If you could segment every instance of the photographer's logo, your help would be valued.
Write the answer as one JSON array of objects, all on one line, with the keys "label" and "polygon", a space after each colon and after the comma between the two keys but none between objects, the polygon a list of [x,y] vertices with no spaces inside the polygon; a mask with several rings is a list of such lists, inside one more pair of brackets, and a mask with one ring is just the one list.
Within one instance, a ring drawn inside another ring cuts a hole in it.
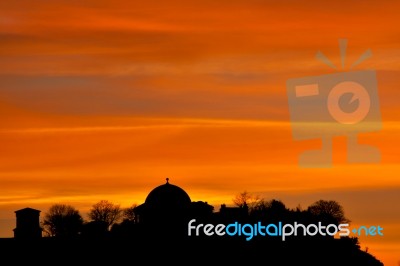
[{"label": "photographer's logo", "polygon": [[[355,71],[343,72],[325,75],[291,79],[287,81],[287,90],[292,128],[293,138],[299,140],[314,139],[318,138],[322,139],[322,148],[318,150],[305,151],[299,158],[299,165],[304,166],[332,166],[332,137],[337,136],[347,136],[347,161],[354,163],[371,163],[380,161],[380,153],[377,148],[366,145],[362,145],[357,142],[357,133],[377,131],[382,127],[377,88],[376,72],[372,70]],[[340,40],[342,67],[344,67],[346,40]],[[316,57],[334,68],[332,63],[319,51]],[[371,55],[370,49],[354,63],[352,67],[358,64]]]}]

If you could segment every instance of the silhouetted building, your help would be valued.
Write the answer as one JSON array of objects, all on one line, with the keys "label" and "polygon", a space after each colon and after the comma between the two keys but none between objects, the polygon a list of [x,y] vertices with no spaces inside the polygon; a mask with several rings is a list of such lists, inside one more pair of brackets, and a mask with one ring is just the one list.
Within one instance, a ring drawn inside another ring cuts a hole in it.
[{"label": "silhouetted building", "polygon": [[222,204],[218,213],[216,213],[217,218],[219,222],[223,222],[227,223],[234,222],[239,221],[237,222],[245,221],[248,217],[248,206],[246,205],[238,207],[229,207],[225,205],[227,204]]},{"label": "silhouetted building", "polygon": [[15,211],[16,215],[16,228],[12,231],[14,231],[14,238],[21,239],[36,239],[42,237],[42,229],[40,226],[40,219],[39,219],[41,211],[35,209],[29,208],[26,208]]},{"label": "silhouetted building", "polygon": [[151,226],[151,231],[158,230],[158,233],[167,231],[182,230],[186,229],[187,220],[195,218],[201,220],[205,219],[213,214],[213,207],[206,202],[200,201],[192,202],[187,192],[178,186],[169,183],[169,179],[167,178],[166,183],[155,188],[147,196],[144,203],[138,206],[134,209],[137,219],[137,223],[144,226]]},{"label": "silhouetted building", "polygon": [[195,219],[199,222],[211,222],[214,217],[214,207],[206,202],[202,201],[197,201],[191,203],[189,215],[191,219]]}]

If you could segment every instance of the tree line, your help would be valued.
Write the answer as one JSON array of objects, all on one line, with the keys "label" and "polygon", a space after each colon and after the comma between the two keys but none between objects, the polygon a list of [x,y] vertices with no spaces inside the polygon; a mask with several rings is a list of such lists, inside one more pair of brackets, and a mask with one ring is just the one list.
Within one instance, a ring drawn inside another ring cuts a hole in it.
[{"label": "tree line", "polygon": [[[143,255],[148,259],[148,250],[158,254],[166,254],[165,258],[171,258],[174,263],[181,258],[179,250],[191,257],[198,259],[203,258],[209,261],[209,257],[198,254],[207,254],[212,250],[217,250],[223,264],[237,263],[240,257],[248,264],[264,260],[270,262],[279,261],[279,265],[359,265],[384,266],[381,262],[367,252],[361,250],[358,237],[342,237],[335,239],[331,236],[318,236],[310,238],[299,234],[299,237],[284,242],[277,238],[269,237],[258,238],[253,241],[246,241],[240,238],[187,237],[187,224],[183,228],[186,237],[182,238],[176,232],[180,232],[181,223],[178,230],[172,234],[174,241],[173,246],[169,233],[167,239],[160,237],[153,238],[136,213],[136,203],[126,209],[107,200],[101,200],[90,207],[85,220],[79,210],[68,204],[53,204],[44,214],[41,223],[46,239],[41,245],[36,246],[39,250],[45,247],[53,253],[64,257],[65,250],[70,250],[69,255],[74,257],[91,255],[89,259],[92,265],[92,257],[97,257],[102,264],[104,256],[97,256],[103,253],[114,259],[121,257],[121,254],[130,254],[131,250],[136,250],[136,257]],[[222,210],[223,204],[218,212],[211,208],[206,207],[212,215],[208,216],[205,220],[199,219],[199,223],[228,223],[237,221],[237,214],[247,213],[240,222],[252,224],[259,222],[264,224],[280,222],[287,223],[299,222],[305,225],[320,222],[324,224],[330,224],[351,223],[345,215],[344,209],[337,201],[320,199],[303,208],[299,205],[294,208],[288,208],[280,199],[265,199],[245,191],[234,196],[230,207],[235,206],[233,210],[234,216],[224,215]],[[57,239],[80,239],[77,241],[57,241]],[[233,211],[227,206],[227,213]],[[158,229],[151,224],[151,230]],[[93,249],[93,253],[87,253],[89,249]],[[82,239],[89,239],[89,241],[79,241]],[[134,238],[140,241],[129,241]],[[193,207],[199,207],[197,203]],[[204,207],[202,202],[200,207]]]},{"label": "tree line", "polygon": [[275,199],[267,200],[251,193],[244,191],[234,197],[232,201],[236,206],[248,208],[249,216],[259,219],[264,217],[275,218],[286,218],[295,216],[296,213],[298,217],[304,218],[307,217],[311,217],[326,223],[340,224],[352,222],[345,215],[343,206],[335,200],[325,200],[321,199],[313,203],[304,209],[299,205],[293,209],[287,208],[285,204],[280,200]]},{"label": "tree line", "polygon": [[[68,204],[53,204],[44,215],[44,217],[41,223],[45,236],[61,238],[70,238],[77,237],[81,235],[96,236],[106,235],[114,229],[126,225],[131,226],[137,223],[135,210],[136,204],[134,204],[130,207],[124,208],[107,200],[101,200],[92,206],[87,215],[88,219],[84,219],[79,210]],[[280,200],[275,199],[269,200],[256,196],[246,191],[236,195],[232,200],[235,206],[246,210],[247,219],[257,221],[269,222],[280,221],[289,221],[309,222],[320,221],[326,224],[332,223],[337,225],[341,223],[348,223],[351,221],[346,218],[343,207],[337,201],[331,200],[319,200],[313,203],[305,209],[302,209],[300,205],[293,209],[287,208],[284,203]]]},{"label": "tree line", "polygon": [[135,220],[134,208],[137,206],[135,204],[128,208],[121,208],[120,205],[113,203],[107,200],[101,200],[92,206],[88,213],[88,220],[85,220],[78,209],[68,204],[53,204],[45,214],[41,223],[45,236],[51,237],[66,238],[75,237],[86,231],[96,231],[96,233],[106,232],[111,230],[113,225],[123,220]]}]

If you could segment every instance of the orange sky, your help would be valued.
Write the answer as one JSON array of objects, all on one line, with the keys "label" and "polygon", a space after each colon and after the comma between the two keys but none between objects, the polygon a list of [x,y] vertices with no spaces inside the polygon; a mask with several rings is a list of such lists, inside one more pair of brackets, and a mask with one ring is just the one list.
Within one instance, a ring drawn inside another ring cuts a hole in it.
[{"label": "orange sky", "polygon": [[[14,211],[27,206],[46,211],[50,203],[63,202],[76,206],[83,214],[95,202],[106,199],[125,206],[143,202],[148,192],[169,177],[171,182],[184,188],[194,200],[205,200],[217,207],[222,203],[230,204],[234,195],[245,190],[258,194],[267,199],[279,198],[290,207],[300,204],[304,207],[321,198],[339,200],[354,225],[382,225],[386,236],[379,238],[361,238],[361,245],[388,265],[396,265],[400,258],[400,162],[398,149],[400,142],[400,102],[398,86],[400,79],[400,21],[398,14],[400,4],[395,1],[295,1],[167,1],[57,1],[0,1],[0,237],[10,237],[15,224]],[[319,146],[319,140],[299,142],[292,140],[286,90],[286,79],[327,74],[337,72],[314,58],[319,49],[339,66],[340,60],[338,40],[348,38],[347,67],[367,49],[371,49],[373,56],[358,66],[357,70],[376,69],[383,125],[382,131],[359,135],[361,141],[380,147],[383,162],[371,165],[348,165],[345,160],[345,138],[334,138],[334,167],[321,169],[306,169],[298,167],[297,156],[303,150]]]}]

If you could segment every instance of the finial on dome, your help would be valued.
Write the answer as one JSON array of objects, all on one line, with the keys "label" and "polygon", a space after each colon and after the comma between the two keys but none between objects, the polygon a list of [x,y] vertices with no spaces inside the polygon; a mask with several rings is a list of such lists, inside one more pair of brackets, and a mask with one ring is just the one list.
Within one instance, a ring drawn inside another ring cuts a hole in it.
[{"label": "finial on dome", "polygon": [[169,178],[166,178],[166,183],[169,184]]}]

